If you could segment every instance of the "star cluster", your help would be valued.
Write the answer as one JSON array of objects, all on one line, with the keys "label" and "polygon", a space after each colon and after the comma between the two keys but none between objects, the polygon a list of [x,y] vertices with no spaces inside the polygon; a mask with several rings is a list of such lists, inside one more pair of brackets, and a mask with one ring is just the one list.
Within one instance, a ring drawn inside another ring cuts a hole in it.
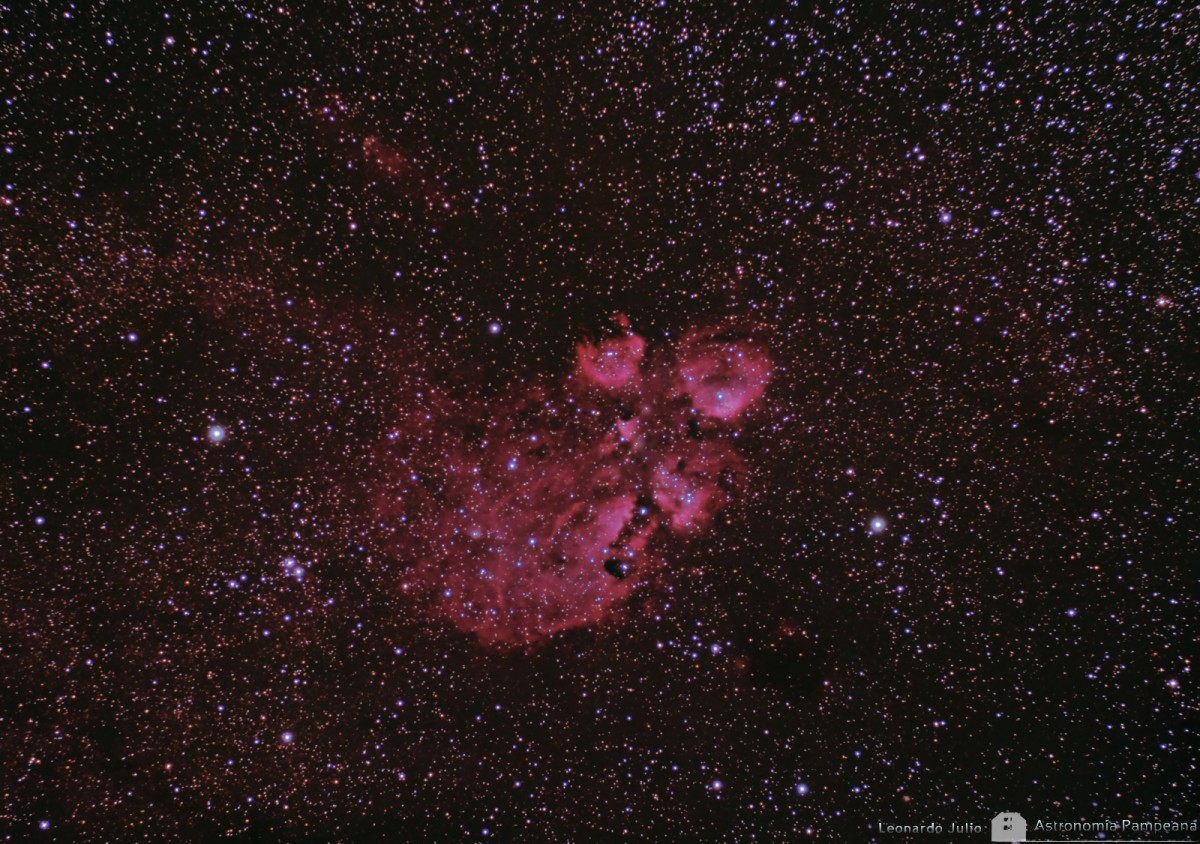
[{"label": "star cluster", "polygon": [[1001,810],[1052,820],[1193,820],[1200,797],[1196,767],[1197,258],[1200,164],[1195,10],[1171,3],[870,4],[866,3],[229,3],[119,6],[39,0],[0,11],[0,108],[0,443],[0,623],[0,841],[323,841],[894,840],[878,824],[986,823]]}]

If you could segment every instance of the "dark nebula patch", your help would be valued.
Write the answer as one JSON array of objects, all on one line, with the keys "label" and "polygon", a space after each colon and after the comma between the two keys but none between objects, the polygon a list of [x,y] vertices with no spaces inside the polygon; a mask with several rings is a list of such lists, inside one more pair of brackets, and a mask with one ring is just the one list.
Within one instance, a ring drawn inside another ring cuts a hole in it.
[{"label": "dark nebula patch", "polygon": [[628,575],[630,567],[628,563],[616,558],[608,558],[604,563],[604,569],[608,574],[620,580],[624,579]]}]

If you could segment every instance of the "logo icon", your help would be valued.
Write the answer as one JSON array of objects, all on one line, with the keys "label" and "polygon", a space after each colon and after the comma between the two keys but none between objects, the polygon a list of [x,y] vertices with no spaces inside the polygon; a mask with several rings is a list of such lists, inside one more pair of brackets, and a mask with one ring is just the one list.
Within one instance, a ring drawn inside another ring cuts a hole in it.
[{"label": "logo icon", "polygon": [[1026,842],[1026,822],[1019,813],[1009,812],[1002,812],[994,818],[991,825],[992,835],[991,842]]}]

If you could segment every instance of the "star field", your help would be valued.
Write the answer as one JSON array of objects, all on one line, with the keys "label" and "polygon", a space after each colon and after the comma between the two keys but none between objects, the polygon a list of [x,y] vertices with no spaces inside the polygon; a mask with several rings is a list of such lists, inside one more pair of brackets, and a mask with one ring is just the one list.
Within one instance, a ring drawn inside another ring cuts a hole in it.
[{"label": "star field", "polygon": [[879,824],[983,823],[1004,810],[1047,820],[1197,821],[1197,338],[1200,93],[1196,9],[1167,2],[957,4],[615,3],[84,4],[41,0],[0,10],[0,445],[0,741],[0,841],[937,841],[882,832]]}]

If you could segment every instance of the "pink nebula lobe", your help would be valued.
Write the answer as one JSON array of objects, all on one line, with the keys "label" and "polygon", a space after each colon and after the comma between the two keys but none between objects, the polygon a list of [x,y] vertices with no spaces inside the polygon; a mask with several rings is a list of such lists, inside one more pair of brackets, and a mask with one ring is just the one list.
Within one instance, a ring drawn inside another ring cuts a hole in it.
[{"label": "pink nebula lobe", "polygon": [[764,392],[771,368],[769,359],[764,352],[746,343],[734,342],[722,342],[710,332],[698,332],[685,338],[681,345],[678,372],[681,390],[689,395],[694,407],[703,414],[718,419],[726,420],[734,418],[759,399]]},{"label": "pink nebula lobe", "polygon": [[[523,390],[466,414],[476,421],[464,420],[461,407],[433,425],[442,446],[426,461],[436,492],[421,500],[420,486],[398,482],[387,498],[402,504],[380,513],[385,519],[403,519],[409,540],[396,554],[411,561],[404,578],[405,591],[425,595],[428,613],[476,636],[480,644],[499,647],[536,645],[554,633],[623,616],[630,595],[648,585],[667,562],[671,536],[694,535],[706,528],[735,492],[745,468],[729,434],[764,393],[771,369],[767,352],[747,339],[728,339],[712,329],[688,332],[674,348],[661,343],[648,354],[648,344],[619,316],[620,336],[578,344],[575,373],[556,386]],[[473,438],[453,435],[468,424],[477,432]]]},{"label": "pink nebula lobe", "polygon": [[605,389],[614,390],[627,386],[636,378],[646,347],[646,341],[633,333],[626,336],[604,340],[597,344],[581,343],[577,346],[578,367],[583,378]]}]

